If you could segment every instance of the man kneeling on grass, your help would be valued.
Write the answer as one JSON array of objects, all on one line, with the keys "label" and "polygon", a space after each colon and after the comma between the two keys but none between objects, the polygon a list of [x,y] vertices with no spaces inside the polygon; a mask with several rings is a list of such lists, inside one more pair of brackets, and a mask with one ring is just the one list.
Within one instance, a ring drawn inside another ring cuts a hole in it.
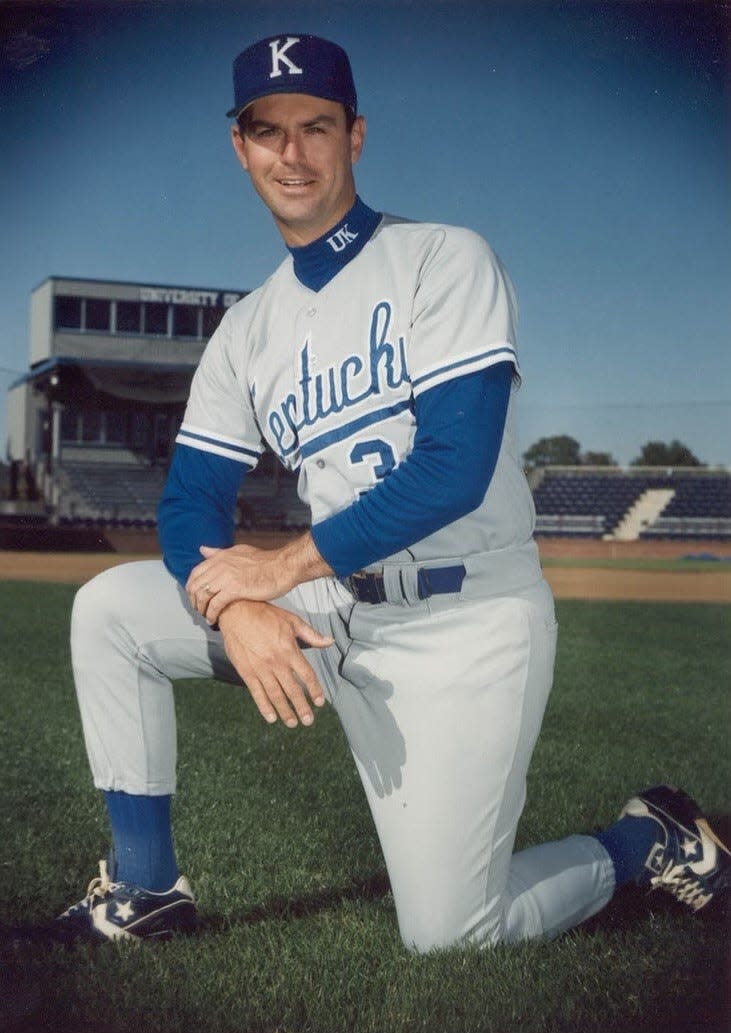
[{"label": "man kneeling on grass", "polygon": [[[326,700],[336,708],[364,786],[385,858],[403,942],[417,951],[463,943],[493,944],[556,935],[598,912],[624,882],[666,891],[697,911],[730,885],[731,856],[687,794],[661,785],[631,797],[616,823],[598,835],[578,835],[513,853],[528,769],[553,678],[556,637],[553,603],[533,541],[534,509],[519,457],[514,398],[522,377],[516,347],[514,292],[502,264],[484,240],[467,228],[403,220],[374,210],[356,194],[353,171],[366,139],[348,58],[339,46],[314,36],[284,33],[249,46],[234,62],[233,150],[290,251],[265,284],[229,309],[207,347],[195,376],[158,515],[164,562],[130,563],[100,575],[77,593],[72,622],[73,666],[94,785],[104,792],[114,847],[85,898],[55,920],[60,936],[108,939],[161,937],[195,928],[196,908],[188,880],[178,872],[169,820],[177,764],[173,679],[210,676],[246,688],[266,721],[307,727]],[[279,548],[267,551],[233,544],[233,514],[241,479],[253,468],[266,445],[299,477],[299,493],[312,510],[312,529]]]}]

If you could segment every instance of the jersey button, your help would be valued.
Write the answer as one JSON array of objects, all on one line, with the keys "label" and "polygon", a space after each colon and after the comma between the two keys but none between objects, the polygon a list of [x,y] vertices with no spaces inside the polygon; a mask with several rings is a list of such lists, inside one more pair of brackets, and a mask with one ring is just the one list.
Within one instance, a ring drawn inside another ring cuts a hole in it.
[{"label": "jersey button", "polygon": [[323,469],[326,465],[324,460],[323,459],[319,459],[316,461],[316,465],[319,469]]},{"label": "jersey button", "polygon": [[317,314],[317,310],[315,307],[311,307],[307,309],[307,314],[309,317],[313,317]]}]

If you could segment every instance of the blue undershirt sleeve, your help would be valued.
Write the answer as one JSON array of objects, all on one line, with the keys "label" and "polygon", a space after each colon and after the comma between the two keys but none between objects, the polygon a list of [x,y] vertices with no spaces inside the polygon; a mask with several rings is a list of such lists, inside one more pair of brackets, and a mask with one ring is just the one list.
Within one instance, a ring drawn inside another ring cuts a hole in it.
[{"label": "blue undershirt sleeve", "polygon": [[179,443],[175,449],[164,489],[158,507],[158,534],[165,566],[183,586],[192,568],[203,559],[199,550],[199,546],[228,547],[233,543],[236,499],[243,476],[250,466],[226,457],[204,451]]},{"label": "blue undershirt sleeve", "polygon": [[514,368],[512,362],[502,362],[422,392],[415,400],[416,431],[413,448],[407,458],[350,506],[313,526],[312,535],[319,551],[338,577],[344,577],[415,543],[480,506],[490,483],[501,446]]}]

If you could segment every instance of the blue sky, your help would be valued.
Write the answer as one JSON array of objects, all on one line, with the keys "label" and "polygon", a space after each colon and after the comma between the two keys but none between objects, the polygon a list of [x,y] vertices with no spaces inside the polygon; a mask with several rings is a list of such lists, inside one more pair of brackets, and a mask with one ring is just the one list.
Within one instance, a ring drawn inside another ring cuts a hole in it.
[{"label": "blue sky", "polygon": [[272,33],[313,32],[333,38],[348,49],[369,134],[356,177],[360,194],[370,206],[411,218],[467,225],[483,234],[500,255],[514,280],[521,308],[519,348],[525,380],[519,397],[523,449],[542,436],[570,433],[585,450],[610,451],[621,464],[632,460],[646,441],[680,439],[708,464],[731,465],[731,120],[726,22],[720,5],[659,3],[450,2],[210,2],[97,3],[0,5],[0,206],[0,433],[5,440],[5,389],[28,365],[29,291],[50,274],[233,289],[255,288],[285,253],[276,232],[235,161],[228,139],[232,58],[251,41]]}]

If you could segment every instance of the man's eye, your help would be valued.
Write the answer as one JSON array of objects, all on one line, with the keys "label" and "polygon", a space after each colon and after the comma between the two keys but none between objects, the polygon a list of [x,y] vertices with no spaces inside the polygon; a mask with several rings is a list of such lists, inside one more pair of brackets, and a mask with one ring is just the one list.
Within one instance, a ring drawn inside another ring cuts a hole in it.
[{"label": "man's eye", "polygon": [[275,127],[258,125],[253,125],[248,128],[248,133],[251,138],[255,140],[264,139],[274,136],[277,131]]},{"label": "man's eye", "polygon": [[321,134],[325,133],[324,127],[317,125],[307,127],[308,133],[313,134]]}]

